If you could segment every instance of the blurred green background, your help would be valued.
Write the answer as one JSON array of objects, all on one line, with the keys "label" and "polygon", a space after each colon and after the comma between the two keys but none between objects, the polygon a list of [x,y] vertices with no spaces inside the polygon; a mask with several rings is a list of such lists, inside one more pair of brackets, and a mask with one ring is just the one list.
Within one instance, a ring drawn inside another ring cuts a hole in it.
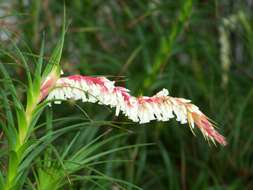
[{"label": "blurred green background", "polygon": [[[172,96],[189,98],[205,113],[216,122],[220,132],[227,138],[228,146],[224,147],[209,145],[198,131],[196,136],[192,135],[187,125],[181,125],[173,120],[165,123],[154,122],[143,125],[118,123],[119,129],[114,129],[110,132],[109,136],[128,131],[126,137],[113,142],[105,149],[110,149],[130,144],[154,143],[154,145],[141,147],[123,151],[119,154],[112,153],[105,159],[109,160],[126,159],[131,161],[120,163],[108,162],[96,168],[110,176],[128,181],[146,190],[157,189],[161,190],[174,189],[207,189],[212,190],[253,189],[253,88],[253,0],[247,0],[176,0],[65,0],[68,26],[63,56],[61,63],[65,74],[102,75],[107,76],[118,84],[130,88],[133,95],[152,95],[163,88],[167,88]],[[50,54],[60,35],[64,1],[56,0],[0,0],[0,38],[1,48],[8,48],[10,39],[14,39],[19,45],[23,52],[32,57],[38,54],[43,32],[46,40],[46,54]],[[79,103],[92,120],[127,121],[124,117],[114,118],[114,111],[97,105]],[[103,124],[101,127],[85,127],[79,131],[80,135],[77,142],[76,148],[81,147],[93,137],[111,128]],[[83,117],[81,112],[71,102],[53,107],[54,117],[69,116]],[[73,134],[69,135],[54,144],[59,148],[71,141]],[[18,68],[14,72],[19,80],[25,80],[24,71]],[[103,186],[107,189],[120,189],[115,185],[111,184]],[[72,189],[82,189],[81,183]],[[97,189],[87,185],[85,189]],[[16,86],[22,92],[22,85]]]}]

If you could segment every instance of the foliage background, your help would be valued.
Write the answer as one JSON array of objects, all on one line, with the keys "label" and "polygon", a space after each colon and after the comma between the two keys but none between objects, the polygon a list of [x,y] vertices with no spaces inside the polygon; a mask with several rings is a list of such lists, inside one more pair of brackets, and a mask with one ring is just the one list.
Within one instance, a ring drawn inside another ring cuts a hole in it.
[{"label": "foliage background", "polygon": [[[113,129],[105,123],[98,126],[85,126],[78,131],[79,136],[74,146],[77,150],[99,134],[109,130],[105,139],[117,134],[127,131],[127,136],[114,141],[104,148],[108,150],[130,144],[155,143],[151,146],[137,147],[117,153],[109,154],[105,160],[112,161],[95,167],[96,169],[112,177],[123,179],[144,189],[241,189],[253,189],[253,134],[252,130],[253,116],[253,41],[252,14],[253,4],[251,0],[240,1],[226,0],[222,1],[194,0],[130,0],[66,0],[68,27],[61,64],[65,74],[105,75],[130,89],[134,95],[151,95],[163,88],[169,89],[171,95],[190,99],[218,124],[220,132],[226,136],[229,144],[226,148],[211,146],[198,134],[194,137],[186,125],[182,126],[173,121],[163,123],[155,122],[141,126],[130,123],[122,123],[126,118],[113,118],[114,111],[101,106],[86,104],[78,104],[89,116],[92,120],[97,121],[105,120],[119,122],[119,129]],[[46,55],[50,53],[58,38],[62,20],[63,6],[63,1],[57,0],[28,0],[6,1],[0,0],[0,36],[1,48],[7,49],[10,45],[9,40],[14,39],[25,54],[30,57],[31,68],[34,68],[32,59],[38,55],[43,32],[46,40]],[[54,118],[70,116],[83,119],[84,115],[72,102],[53,107]],[[69,144],[76,130],[55,141],[53,145],[57,150],[64,149],[64,144]],[[25,83],[24,70],[19,67],[10,67],[10,71],[17,80]],[[85,181],[70,185],[74,189],[94,189],[93,184],[87,185]],[[103,184],[106,189],[120,189],[116,183]],[[16,87],[19,91],[21,98],[24,90],[22,84],[17,83]],[[1,64],[9,61],[1,55]],[[112,160],[129,160],[130,161],[116,163]],[[84,167],[79,173],[86,172]]]}]

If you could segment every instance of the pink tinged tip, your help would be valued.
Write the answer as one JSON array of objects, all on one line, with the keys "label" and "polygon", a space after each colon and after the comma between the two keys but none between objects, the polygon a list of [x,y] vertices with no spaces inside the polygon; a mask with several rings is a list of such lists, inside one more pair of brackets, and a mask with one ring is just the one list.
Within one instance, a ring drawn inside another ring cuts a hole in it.
[{"label": "pink tinged tip", "polygon": [[227,142],[224,136],[222,136],[219,132],[215,130],[214,126],[208,119],[205,115],[201,113],[202,114],[195,113],[193,112],[192,114],[194,121],[199,129],[200,129],[204,136],[205,136],[213,141],[215,140],[215,141],[224,146],[228,145],[227,144]]},{"label": "pink tinged tip", "polygon": [[57,80],[57,76],[53,74],[54,75],[51,75],[47,76],[45,80],[42,82],[40,90],[40,96],[39,101],[41,101],[46,98],[50,91],[55,85]]}]

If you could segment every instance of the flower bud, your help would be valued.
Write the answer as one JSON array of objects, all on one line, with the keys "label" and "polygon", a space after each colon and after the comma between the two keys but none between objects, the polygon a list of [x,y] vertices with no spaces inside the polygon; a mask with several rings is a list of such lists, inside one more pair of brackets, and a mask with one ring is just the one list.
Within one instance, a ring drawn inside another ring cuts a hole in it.
[{"label": "flower bud", "polygon": [[62,71],[60,72],[59,73],[59,69],[60,71],[59,66],[54,66],[56,67],[53,67],[51,71],[42,82],[41,85],[40,91],[40,95],[39,102],[43,100],[49,93],[54,87],[55,86],[57,81],[60,77],[60,75]]}]

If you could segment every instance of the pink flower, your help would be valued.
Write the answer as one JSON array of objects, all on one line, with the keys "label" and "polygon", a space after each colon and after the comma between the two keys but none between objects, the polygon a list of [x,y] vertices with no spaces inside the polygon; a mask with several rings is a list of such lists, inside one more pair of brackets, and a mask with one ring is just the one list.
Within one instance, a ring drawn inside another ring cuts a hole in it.
[{"label": "pink flower", "polygon": [[[98,103],[103,105],[107,105],[112,108],[116,107],[116,117],[121,112],[132,121],[140,123],[147,123],[153,120],[163,121],[167,121],[176,116],[176,120],[182,124],[188,123],[192,132],[196,125],[201,131],[203,135],[215,143],[215,141],[223,145],[227,144],[225,138],[216,131],[213,124],[209,120],[199,109],[198,107],[191,103],[191,101],[186,99],[173,97],[169,96],[168,90],[164,89],[151,97],[141,96],[143,97],[135,97],[129,94],[129,90],[123,87],[115,86],[113,81],[111,81],[104,77],[93,77],[77,75],[59,78],[56,82],[55,86],[49,94],[46,100],[56,100],[54,103],[62,103],[58,100],[66,100],[70,99],[79,100],[86,102]],[[49,85],[51,89],[52,82],[49,78],[42,89],[42,94],[44,98],[45,94],[43,91],[47,92]]]}]

